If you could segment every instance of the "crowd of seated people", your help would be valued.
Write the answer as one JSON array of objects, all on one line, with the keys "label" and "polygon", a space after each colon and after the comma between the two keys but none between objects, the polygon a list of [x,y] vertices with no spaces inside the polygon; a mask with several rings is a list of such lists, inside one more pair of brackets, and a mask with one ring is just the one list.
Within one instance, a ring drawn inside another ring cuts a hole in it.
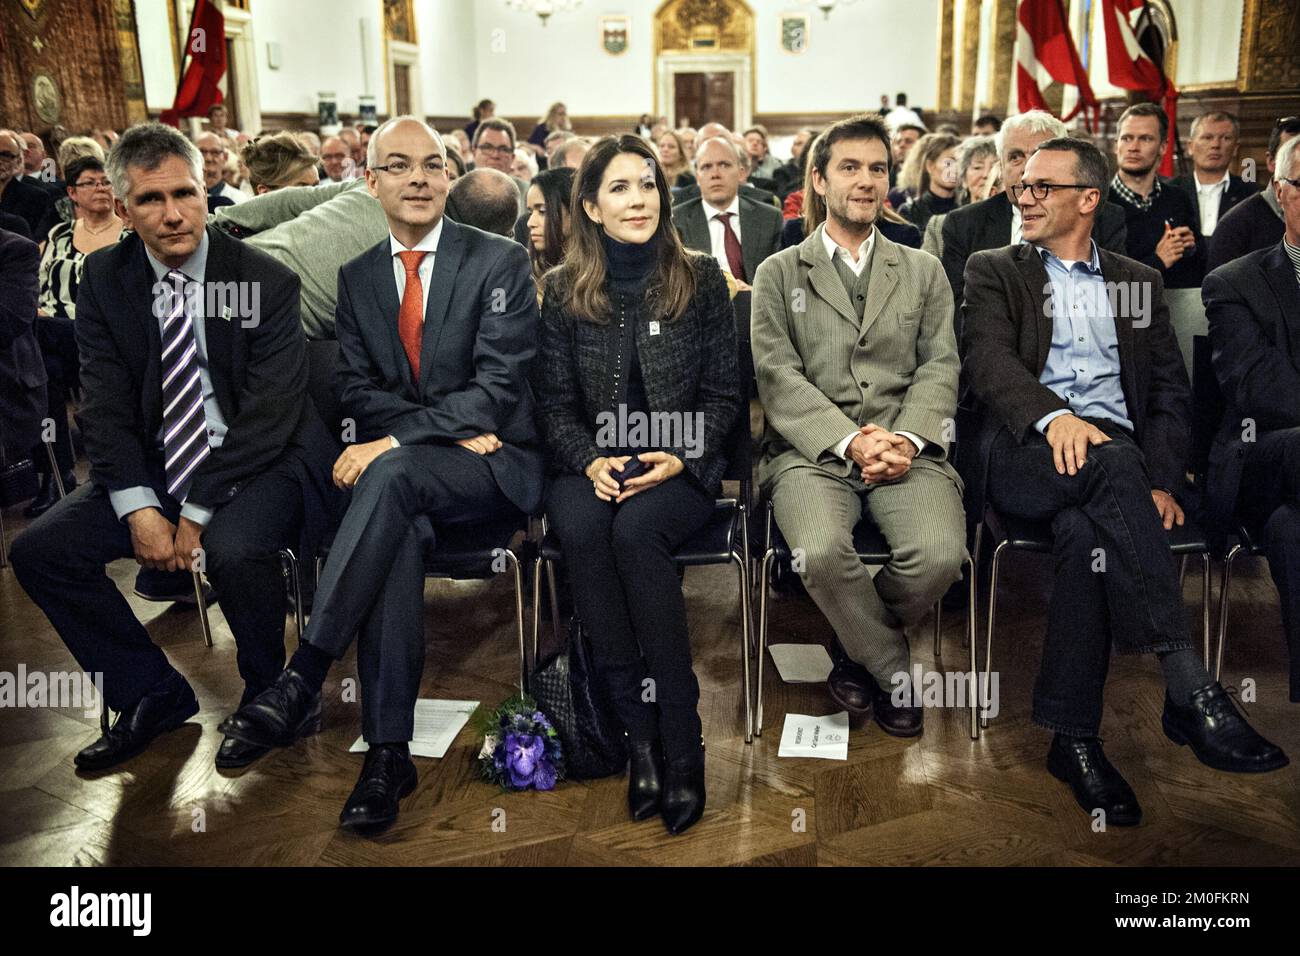
[{"label": "crowd of seated people", "polygon": [[[1258,535],[1280,594],[1293,702],[1300,698],[1300,334],[1287,335],[1300,310],[1300,117],[1281,118],[1271,132],[1265,189],[1235,175],[1238,121],[1219,111],[1195,119],[1190,176],[1161,179],[1166,114],[1138,103],[1120,116],[1111,158],[1046,112],[979,118],[966,138],[903,107],[798,131],[782,161],[766,128],[678,127],[644,114],[633,133],[581,137],[558,101],[523,140],[486,98],[465,127],[441,135],[415,116],[336,131],[240,133],[218,105],[195,140],[157,122],[50,143],[31,133],[0,131],[0,370],[28,400],[6,409],[1,461],[30,456],[47,474],[11,552],[16,577],[85,670],[101,672],[115,723],[73,759],[89,772],[122,765],[199,710],[191,685],[150,637],[104,570],[110,560],[135,558],[138,593],[167,601],[189,592],[199,552],[237,644],[242,697],[220,726],[219,768],[239,769],[320,729],[325,676],[356,640],[366,755],[339,824],[364,834],[390,827],[417,778],[408,748],[424,660],[423,563],[448,526],[544,513],[559,539],[575,610],[591,632],[594,668],[629,739],[628,813],[680,833],[701,818],[706,800],[699,692],[674,550],[710,519],[726,465],[727,436],[750,405],[737,342],[749,341],[763,426],[757,483],[787,541],[806,557],[796,573],[837,636],[829,699],[895,737],[924,733],[924,710],[893,693],[912,668],[906,632],[963,574],[972,501],[1051,529],[1056,568],[1031,718],[1052,735],[1045,764],[1089,814],[1101,807],[1112,825],[1139,823],[1140,800],[1101,748],[1102,699],[1111,649],[1156,656],[1167,684],[1161,723],[1169,739],[1220,771],[1273,771],[1288,758],[1254,730],[1192,648],[1168,532],[1192,519],[1225,535],[1244,523]],[[1190,488],[1191,388],[1163,291],[1202,288],[1216,379],[1227,407],[1203,487]],[[286,661],[280,547],[312,554],[328,531],[334,537],[300,646]],[[336,394],[355,431],[339,446],[307,394],[307,340],[337,340]],[[699,447],[660,436],[607,440],[599,422],[609,413],[698,419]],[[237,322],[194,291],[232,283],[259,287],[257,322]],[[852,534],[866,515],[887,539],[893,559],[874,576],[857,558]],[[1118,313],[1108,283],[1146,287],[1145,314]],[[73,402],[90,480],[78,485],[68,409]],[[750,326],[737,330],[733,300],[744,294]],[[959,402],[974,424],[954,445]],[[1106,575],[1091,573],[1097,548],[1110,556]]]}]

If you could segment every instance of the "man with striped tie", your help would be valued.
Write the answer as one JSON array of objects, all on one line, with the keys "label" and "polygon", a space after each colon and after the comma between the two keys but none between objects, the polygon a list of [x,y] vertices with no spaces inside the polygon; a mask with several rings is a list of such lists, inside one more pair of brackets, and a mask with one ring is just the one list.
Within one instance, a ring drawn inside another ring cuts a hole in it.
[{"label": "man with striped tie", "polygon": [[[105,702],[120,717],[101,738],[77,754],[74,763],[83,770],[105,770],[141,752],[160,734],[178,727],[199,710],[192,688],[150,638],[104,569],[107,562],[128,556],[158,571],[190,570],[198,561],[223,596],[222,607],[238,646],[237,661],[248,701],[276,679],[284,663],[285,594],[276,551],[312,539],[333,501],[329,477],[333,445],[308,398],[305,341],[299,322],[298,277],[266,255],[206,227],[201,154],[177,130],[156,123],[136,126],[120,137],[106,164],[119,211],[135,235],[87,258],[78,297],[77,335],[84,397],[78,416],[91,464],[91,481],[44,514],[14,544],[12,558],[17,577],[86,672],[102,673]],[[228,738],[216,754],[217,767],[243,767],[266,751]]]}]

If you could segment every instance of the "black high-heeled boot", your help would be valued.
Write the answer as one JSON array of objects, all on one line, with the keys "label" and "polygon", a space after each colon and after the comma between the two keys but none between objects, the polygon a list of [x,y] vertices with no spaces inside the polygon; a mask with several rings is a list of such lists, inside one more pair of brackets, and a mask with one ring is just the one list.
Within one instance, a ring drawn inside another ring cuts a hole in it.
[{"label": "black high-heeled boot", "polygon": [[656,815],[660,810],[664,771],[660,745],[657,740],[629,740],[629,762],[628,803],[630,815],[635,821],[642,821]]},{"label": "black high-heeled boot", "polygon": [[700,819],[704,811],[706,799],[705,784],[704,751],[702,744],[697,751],[666,760],[663,792],[660,803],[661,815],[669,832],[675,835],[680,834]]}]

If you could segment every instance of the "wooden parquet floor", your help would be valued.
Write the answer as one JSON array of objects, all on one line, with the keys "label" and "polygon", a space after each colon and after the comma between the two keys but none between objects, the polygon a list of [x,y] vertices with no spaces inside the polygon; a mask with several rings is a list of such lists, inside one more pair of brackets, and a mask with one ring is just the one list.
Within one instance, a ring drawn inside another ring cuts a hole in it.
[{"label": "wooden parquet floor", "polygon": [[[1131,782],[1146,812],[1141,827],[1095,832],[1066,789],[1042,768],[1049,737],[1027,719],[1050,578],[1049,561],[1015,554],[1006,562],[994,666],[1000,672],[1001,712],[978,742],[968,739],[966,711],[929,710],[923,738],[892,739],[873,724],[853,727],[847,762],[777,758],[784,713],[827,714],[835,710],[822,685],[786,685],[767,667],[765,733],[748,746],[743,739],[735,578],[732,568],[690,569],[685,580],[707,748],[708,807],[704,819],[681,838],[669,837],[658,820],[635,824],[626,818],[624,778],[565,783],[550,793],[505,794],[477,779],[472,763],[479,743],[466,727],[444,760],[416,759],[421,779],[394,829],[375,841],[339,832],[336,819],[362,763],[346,749],[359,733],[359,705],[342,700],[341,681],[356,674],[352,655],[333,669],[326,686],[326,727],[320,735],[233,774],[214,769],[217,724],[239,701],[235,645],[218,607],[213,610],[215,648],[205,649],[194,610],[133,602],[156,640],[193,684],[203,709],[195,719],[120,769],[93,777],[77,774],[70,758],[98,735],[96,719],[73,710],[0,709],[0,864],[7,865],[1090,865],[1295,865],[1300,862],[1300,707],[1286,701],[1285,657],[1275,593],[1263,561],[1241,561],[1235,578],[1225,682],[1255,681],[1257,701],[1247,705],[1253,723],[1296,761],[1283,771],[1256,777],[1216,773],[1164,739],[1159,725],[1164,683],[1153,658],[1116,658],[1111,668],[1103,732],[1109,755]],[[510,695],[516,670],[511,587],[503,580],[430,583],[426,592],[428,656],[421,696],[480,700],[490,706]],[[0,571],[0,671],[75,669],[56,634],[6,570]],[[808,599],[777,600],[772,607],[772,641],[826,641],[830,631]],[[913,639],[914,657],[927,668],[962,670],[961,619],[948,614],[941,662],[933,661],[927,621]],[[1190,570],[1185,588],[1190,622],[1199,626],[1199,580]],[[128,590],[136,565],[119,561],[110,572]],[[10,538],[24,524],[16,508],[4,515]]]}]

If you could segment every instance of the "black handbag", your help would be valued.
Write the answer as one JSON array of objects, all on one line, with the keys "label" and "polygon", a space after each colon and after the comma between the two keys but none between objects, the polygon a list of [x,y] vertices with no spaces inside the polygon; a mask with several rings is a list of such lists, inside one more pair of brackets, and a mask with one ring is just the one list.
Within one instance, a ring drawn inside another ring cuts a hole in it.
[{"label": "black handbag", "polygon": [[570,623],[567,648],[537,667],[530,679],[530,690],[539,707],[557,730],[563,750],[566,778],[579,780],[606,777],[623,772],[628,760],[626,736],[592,667],[589,639],[578,616],[574,614]]}]

